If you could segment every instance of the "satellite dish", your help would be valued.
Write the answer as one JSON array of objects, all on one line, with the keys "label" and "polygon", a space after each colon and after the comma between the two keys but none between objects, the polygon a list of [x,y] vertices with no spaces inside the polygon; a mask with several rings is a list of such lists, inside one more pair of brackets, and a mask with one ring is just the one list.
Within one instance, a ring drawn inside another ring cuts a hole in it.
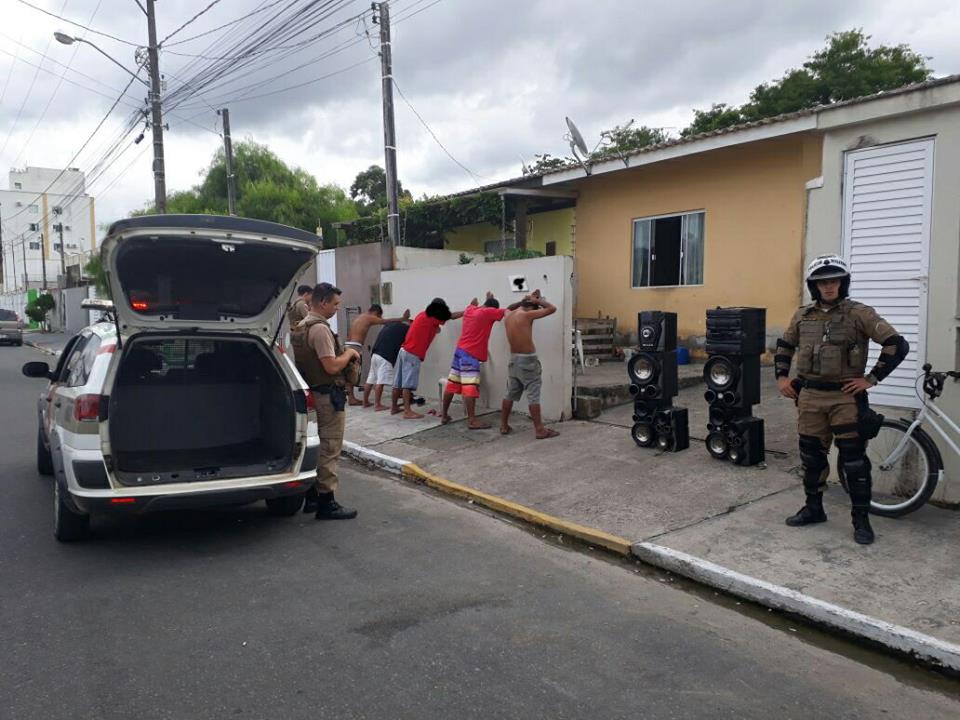
[{"label": "satellite dish", "polygon": [[568,117],[565,118],[570,133],[571,147],[576,147],[585,158],[589,153],[586,144],[582,135],[573,121]]}]

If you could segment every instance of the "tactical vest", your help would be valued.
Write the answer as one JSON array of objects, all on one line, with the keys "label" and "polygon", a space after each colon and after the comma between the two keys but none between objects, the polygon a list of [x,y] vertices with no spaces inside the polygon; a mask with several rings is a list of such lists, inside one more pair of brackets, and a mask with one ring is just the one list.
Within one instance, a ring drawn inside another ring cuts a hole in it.
[{"label": "tactical vest", "polygon": [[863,377],[866,366],[869,337],[858,331],[851,313],[853,302],[845,299],[834,309],[829,312],[819,307],[815,303],[804,308],[799,324],[799,340],[795,356],[797,372],[800,377],[828,381],[835,381]]},{"label": "tactical vest", "polygon": [[299,299],[287,310],[287,314],[289,325],[291,346],[295,349],[299,345],[305,344],[305,330],[299,325],[310,311],[306,303],[303,299]]},{"label": "tactical vest", "polygon": [[337,334],[333,333],[328,324],[323,318],[308,315],[298,326],[299,343],[292,340],[296,336],[291,333],[291,344],[293,348],[296,367],[310,388],[322,385],[334,385],[345,386],[346,382],[341,372],[331,376],[324,368],[314,349],[307,343],[307,337],[312,326],[322,324],[331,330],[333,337],[336,357],[342,353]]}]

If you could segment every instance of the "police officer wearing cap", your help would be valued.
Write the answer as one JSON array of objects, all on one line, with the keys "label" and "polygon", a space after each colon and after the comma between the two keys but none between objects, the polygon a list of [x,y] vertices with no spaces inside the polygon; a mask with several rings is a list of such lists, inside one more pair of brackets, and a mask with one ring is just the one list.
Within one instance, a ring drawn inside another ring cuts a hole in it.
[{"label": "police officer wearing cap", "polygon": [[[850,274],[846,262],[837,255],[824,255],[814,259],[808,266],[805,279],[813,302],[798,309],[777,345],[775,372],[781,394],[795,401],[798,408],[799,445],[806,502],[800,511],[786,519],[786,525],[798,527],[827,521],[822,499],[829,471],[828,454],[831,441],[835,440],[839,453],[839,468],[845,477],[852,505],[854,540],[861,544],[871,544],[875,537],[868,518],[871,496],[871,464],[866,454],[867,441],[878,433],[880,417],[869,408],[867,390],[883,380],[899,365],[910,349],[907,341],[871,307],[849,299]],[[879,358],[869,374],[864,375],[870,339],[882,346]],[[788,374],[795,361],[796,378],[791,381]]]}]

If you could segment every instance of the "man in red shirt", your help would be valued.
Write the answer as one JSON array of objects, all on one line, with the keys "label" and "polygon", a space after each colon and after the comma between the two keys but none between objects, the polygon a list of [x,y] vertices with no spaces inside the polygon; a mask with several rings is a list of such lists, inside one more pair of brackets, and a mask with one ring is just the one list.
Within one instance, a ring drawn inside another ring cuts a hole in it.
[{"label": "man in red shirt", "polygon": [[417,390],[421,363],[425,358],[428,348],[444,323],[448,320],[460,318],[464,315],[463,311],[451,312],[446,302],[440,298],[434,298],[424,311],[417,315],[410,326],[395,363],[394,386],[392,393],[391,415],[401,413],[399,402],[401,394],[404,400],[404,419],[418,419],[424,416],[412,410],[413,393]]},{"label": "man in red shirt", "polygon": [[481,363],[488,359],[488,342],[494,323],[503,319],[507,310],[499,308],[499,303],[489,290],[482,307],[475,298],[464,312],[462,332],[456,349],[444,394],[441,420],[443,424],[450,423],[449,408],[455,394],[462,394],[467,417],[467,425],[469,429],[486,429],[492,426],[488,423],[480,421],[476,418],[476,402],[479,397]]}]

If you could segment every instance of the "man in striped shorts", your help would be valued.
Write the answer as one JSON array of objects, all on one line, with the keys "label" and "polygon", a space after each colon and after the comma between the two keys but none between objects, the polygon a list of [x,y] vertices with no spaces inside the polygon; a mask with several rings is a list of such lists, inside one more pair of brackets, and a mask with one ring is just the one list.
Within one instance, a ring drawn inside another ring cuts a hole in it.
[{"label": "man in striped shorts", "polygon": [[[441,421],[445,424],[451,421],[449,411],[454,395],[462,394],[467,417],[467,425],[469,429],[489,429],[491,425],[476,418],[476,404],[480,394],[480,379],[481,363],[488,359],[488,344],[493,325],[504,318],[507,310],[499,308],[499,303],[489,290],[483,306],[475,297],[463,312],[463,325],[461,335],[452,361],[443,399]],[[509,308],[519,307],[519,302]]]}]

